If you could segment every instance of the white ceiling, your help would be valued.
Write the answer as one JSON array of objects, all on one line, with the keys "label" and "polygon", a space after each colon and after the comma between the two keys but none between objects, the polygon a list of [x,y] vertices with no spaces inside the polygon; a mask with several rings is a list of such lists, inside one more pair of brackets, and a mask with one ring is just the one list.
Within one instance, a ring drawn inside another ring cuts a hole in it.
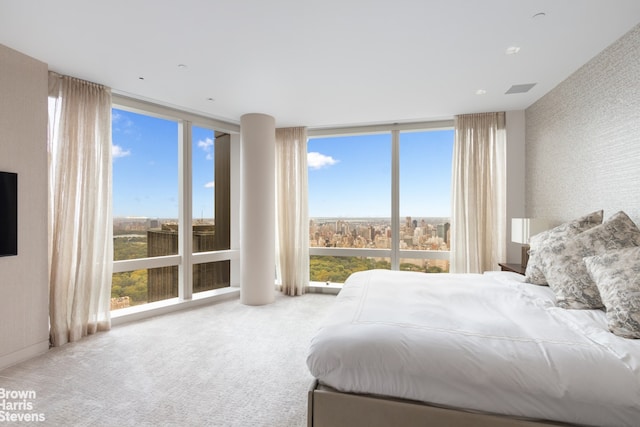
[{"label": "white ceiling", "polygon": [[[110,86],[116,92],[237,123],[242,114],[256,112],[274,115],[278,126],[299,126],[320,127],[442,119],[465,113],[525,109],[589,60],[640,22],[640,0],[209,0],[121,0],[99,1],[73,0],[0,0],[0,43],[48,63],[51,70]],[[527,94],[504,94],[512,85],[537,83]],[[517,55],[504,54],[510,45],[522,48]],[[487,90],[485,95],[475,95],[477,89]],[[541,11],[547,15],[541,18],[532,17]]]}]

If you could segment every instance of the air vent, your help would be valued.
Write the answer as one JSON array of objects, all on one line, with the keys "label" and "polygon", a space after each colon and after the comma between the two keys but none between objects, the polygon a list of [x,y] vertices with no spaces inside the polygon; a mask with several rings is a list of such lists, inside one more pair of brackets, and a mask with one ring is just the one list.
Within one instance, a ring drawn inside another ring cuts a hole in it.
[{"label": "air vent", "polygon": [[526,84],[514,85],[505,92],[505,94],[507,94],[526,93],[527,92],[537,84],[535,83],[529,83],[531,84]]}]

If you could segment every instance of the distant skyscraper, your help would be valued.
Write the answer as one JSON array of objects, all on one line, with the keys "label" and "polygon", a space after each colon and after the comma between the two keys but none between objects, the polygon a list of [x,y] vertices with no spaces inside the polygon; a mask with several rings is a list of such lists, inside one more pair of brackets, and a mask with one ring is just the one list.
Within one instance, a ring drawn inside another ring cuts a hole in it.
[{"label": "distant skyscraper", "polygon": [[444,241],[447,245],[447,247],[449,243],[450,227],[450,222],[449,224],[448,222],[444,224]]}]

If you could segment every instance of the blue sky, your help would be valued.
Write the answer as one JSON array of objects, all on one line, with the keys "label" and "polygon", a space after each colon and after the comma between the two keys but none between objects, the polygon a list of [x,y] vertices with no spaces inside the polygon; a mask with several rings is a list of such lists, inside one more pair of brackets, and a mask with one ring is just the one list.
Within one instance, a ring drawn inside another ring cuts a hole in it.
[{"label": "blue sky", "polygon": [[[178,218],[178,126],[176,122],[113,109],[113,217]],[[309,212],[312,217],[390,217],[391,137],[389,133],[335,138],[310,139],[308,144],[309,178]],[[401,167],[400,216],[450,216],[450,177],[453,130],[412,133],[401,133],[400,155]],[[214,176],[213,130],[193,127],[193,214],[195,218],[213,218]]]},{"label": "blue sky", "polygon": [[[141,217],[178,218],[178,127],[177,122],[114,109],[112,118],[113,160],[113,217]],[[193,193],[193,214],[195,218],[213,218],[214,172],[213,130],[194,127],[192,131]]]},{"label": "blue sky", "polygon": [[[309,213],[311,217],[391,217],[391,134],[376,134],[354,136],[310,139],[308,144],[309,180]],[[418,217],[450,217],[451,166],[453,145],[453,130],[421,132],[402,132],[400,139],[400,215]]]}]

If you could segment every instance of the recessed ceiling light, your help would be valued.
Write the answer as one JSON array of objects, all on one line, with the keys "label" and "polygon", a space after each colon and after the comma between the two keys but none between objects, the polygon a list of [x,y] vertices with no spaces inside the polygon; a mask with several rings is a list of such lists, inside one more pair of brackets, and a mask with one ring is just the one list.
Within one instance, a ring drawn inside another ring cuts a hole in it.
[{"label": "recessed ceiling light", "polygon": [[214,102],[215,100],[214,98],[210,97],[209,96],[206,100],[210,102]]},{"label": "recessed ceiling light", "polygon": [[505,54],[508,55],[513,55],[517,54],[520,50],[520,47],[516,46],[510,46],[505,50]]},{"label": "recessed ceiling light", "polygon": [[141,76],[137,78],[140,80],[144,80],[144,77]]},{"label": "recessed ceiling light", "polygon": [[487,91],[483,89],[479,89],[475,91],[475,94],[478,95],[483,95],[487,93]]},{"label": "recessed ceiling light", "polygon": [[546,13],[544,12],[540,12],[535,14],[531,17],[534,19],[540,19],[545,17],[546,15]]},{"label": "recessed ceiling light", "polygon": [[186,69],[187,67],[187,65],[183,64],[179,64],[176,66],[180,69]]}]

